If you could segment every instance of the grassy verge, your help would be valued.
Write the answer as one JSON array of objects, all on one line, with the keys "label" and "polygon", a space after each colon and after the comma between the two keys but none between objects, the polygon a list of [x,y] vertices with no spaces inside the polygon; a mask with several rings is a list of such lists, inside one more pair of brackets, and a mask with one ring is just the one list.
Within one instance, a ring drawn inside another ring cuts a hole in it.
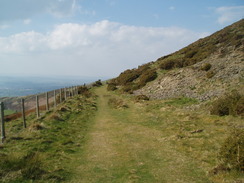
[{"label": "grassy verge", "polygon": [[[220,168],[222,163],[219,157],[221,149],[233,130],[241,127],[242,133],[243,131],[242,117],[226,116],[222,117],[213,115],[209,115],[209,111],[205,108],[199,107],[199,102],[188,98],[180,98],[169,100],[139,101],[132,102],[131,97],[126,96],[122,98],[129,107],[129,110],[114,110],[114,116],[119,120],[126,124],[133,126],[137,125],[137,130],[142,130],[144,127],[155,136],[156,140],[160,141],[165,148],[173,150],[169,155],[175,155],[176,163],[178,158],[182,159],[182,163],[185,170],[177,174],[178,177],[184,177],[183,173],[193,178],[199,176],[198,183],[204,180],[204,175],[208,177],[211,182],[227,182],[244,181],[244,175],[242,171],[238,171],[234,169]],[[167,155],[167,153],[164,153],[165,159],[171,159]],[[187,173],[187,169],[192,169],[192,173]],[[240,155],[233,156],[237,158],[242,155]],[[170,167],[166,167],[168,168],[170,174]],[[239,147],[243,147],[241,143]]]},{"label": "grassy verge", "polygon": [[82,144],[84,144],[86,140],[86,135],[89,130],[90,123],[89,123],[96,110],[95,97],[87,98],[79,96],[66,101],[56,109],[45,114],[40,119],[35,119],[35,115],[28,115],[27,122],[28,129],[23,129],[21,119],[7,123],[6,126],[6,140],[4,144],[0,146],[0,181],[3,182],[56,182],[69,181],[70,177],[72,177],[72,165],[76,160],[71,157],[82,153]]}]

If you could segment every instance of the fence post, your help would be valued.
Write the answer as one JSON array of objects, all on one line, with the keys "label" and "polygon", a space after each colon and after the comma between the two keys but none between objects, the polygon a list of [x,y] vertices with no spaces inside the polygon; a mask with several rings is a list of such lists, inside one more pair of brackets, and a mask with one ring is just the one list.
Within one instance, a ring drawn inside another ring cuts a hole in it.
[{"label": "fence post", "polygon": [[1,143],[3,143],[5,138],[6,138],[5,134],[5,130],[4,115],[4,104],[2,101],[0,104],[0,110],[1,124]]},{"label": "fence post", "polygon": [[68,93],[69,99],[71,97],[70,86],[68,89]]},{"label": "fence post", "polygon": [[60,89],[60,103],[62,103],[62,89]]},{"label": "fence post", "polygon": [[24,99],[21,99],[22,109],[23,125],[23,127],[26,128],[26,124],[25,111]]},{"label": "fence post", "polygon": [[40,96],[36,95],[36,114],[38,119],[40,116],[39,103],[39,97]]},{"label": "fence post", "polygon": [[49,111],[49,99],[48,92],[46,92],[46,111]]},{"label": "fence post", "polygon": [[56,108],[57,105],[56,100],[56,90],[54,90],[54,107]]},{"label": "fence post", "polygon": [[66,101],[67,99],[67,88],[64,88],[64,95]]}]

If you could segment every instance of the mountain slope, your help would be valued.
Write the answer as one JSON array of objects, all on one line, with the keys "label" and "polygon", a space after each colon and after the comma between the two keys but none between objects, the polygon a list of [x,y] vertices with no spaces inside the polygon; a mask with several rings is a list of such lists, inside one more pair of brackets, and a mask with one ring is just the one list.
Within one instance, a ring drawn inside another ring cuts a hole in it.
[{"label": "mountain slope", "polygon": [[[229,91],[236,89],[241,91],[243,87],[244,64],[244,21],[243,19],[203,39],[201,39],[182,49],[172,54],[160,58],[156,61],[140,66],[136,69],[128,70],[124,72],[119,76],[111,81],[111,83],[124,91],[136,94],[136,95],[143,94],[155,99],[171,98],[183,96],[195,98],[202,101],[214,98],[220,96]],[[149,77],[142,76],[147,72]],[[155,71],[157,74],[157,79],[155,79]],[[153,80],[153,82],[148,82]]]}]

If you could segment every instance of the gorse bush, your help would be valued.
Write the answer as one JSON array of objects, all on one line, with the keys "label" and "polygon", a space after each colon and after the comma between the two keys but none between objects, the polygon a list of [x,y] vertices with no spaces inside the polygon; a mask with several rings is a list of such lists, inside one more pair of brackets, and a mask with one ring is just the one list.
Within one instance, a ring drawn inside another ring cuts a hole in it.
[{"label": "gorse bush", "polygon": [[116,83],[119,85],[125,85],[133,81],[139,77],[140,75],[137,71],[136,69],[132,69],[132,70],[129,69],[125,71],[120,74],[116,79]]},{"label": "gorse bush", "polygon": [[0,157],[0,177],[3,177],[10,173],[13,175],[17,176],[20,181],[20,182],[26,180],[34,180],[41,179],[44,174],[46,173],[42,167],[41,159],[38,153],[35,153],[34,152],[27,154],[28,155],[22,157],[11,155],[7,155],[1,154]]},{"label": "gorse bush", "polygon": [[177,61],[173,60],[166,60],[162,62],[159,67],[164,70],[169,70],[175,68],[175,66]]},{"label": "gorse bush", "polygon": [[107,89],[111,91],[112,90],[116,90],[117,88],[117,86],[121,86],[121,90],[124,92],[129,93],[133,93],[133,91],[139,89],[144,86],[149,82],[152,81],[157,78],[157,73],[155,69],[151,69],[150,65],[152,64],[150,63],[139,66],[137,69],[129,69],[123,72],[116,78],[112,80],[108,83],[108,85]]},{"label": "gorse bush", "polygon": [[210,79],[211,78],[216,74],[215,72],[210,70],[210,72],[209,70],[206,74],[206,77]]},{"label": "gorse bush", "polygon": [[79,88],[78,86],[78,94],[80,94],[86,97],[91,97],[92,94],[88,88],[89,87],[84,86],[80,86]]},{"label": "gorse bush", "polygon": [[108,104],[111,108],[118,109],[123,109],[128,108],[128,106],[122,99],[116,98],[111,98],[108,100]]},{"label": "gorse bush", "polygon": [[234,91],[229,94],[227,94],[224,96],[216,100],[212,105],[210,111],[211,114],[216,115],[222,116],[229,115],[239,115],[243,116],[244,114],[244,96],[242,96],[239,92],[235,91]]},{"label": "gorse bush", "polygon": [[220,150],[219,156],[220,164],[225,167],[229,169],[236,169],[234,170],[244,171],[244,129],[234,129],[227,139],[225,141]]},{"label": "gorse bush", "polygon": [[206,64],[202,65],[201,70],[205,71],[209,71],[211,69],[212,65],[209,63],[204,63]]},{"label": "gorse bush", "polygon": [[135,101],[148,101],[149,99],[150,98],[145,95],[139,95],[135,97]]},{"label": "gorse bush", "polygon": [[116,84],[114,83],[108,83],[107,88],[108,91],[113,91],[117,90]]},{"label": "gorse bush", "polygon": [[144,86],[149,82],[155,80],[157,77],[157,72],[153,69],[149,69],[147,70],[140,75],[142,76],[140,76],[138,85],[139,87],[140,88]]},{"label": "gorse bush", "polygon": [[91,85],[94,87],[98,87],[102,86],[102,83],[100,79],[98,81],[94,81],[96,82]]}]

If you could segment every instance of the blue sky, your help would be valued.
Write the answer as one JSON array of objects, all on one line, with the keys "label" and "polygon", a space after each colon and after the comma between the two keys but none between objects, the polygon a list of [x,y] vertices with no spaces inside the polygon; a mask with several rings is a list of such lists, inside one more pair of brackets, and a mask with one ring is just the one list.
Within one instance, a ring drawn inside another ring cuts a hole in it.
[{"label": "blue sky", "polygon": [[49,76],[54,75],[112,77],[116,76],[125,69],[137,67],[138,65],[155,60],[162,56],[173,52],[191,43],[241,19],[244,17],[244,0],[40,0],[0,0],[0,74],[12,75],[21,74],[28,75]]}]

